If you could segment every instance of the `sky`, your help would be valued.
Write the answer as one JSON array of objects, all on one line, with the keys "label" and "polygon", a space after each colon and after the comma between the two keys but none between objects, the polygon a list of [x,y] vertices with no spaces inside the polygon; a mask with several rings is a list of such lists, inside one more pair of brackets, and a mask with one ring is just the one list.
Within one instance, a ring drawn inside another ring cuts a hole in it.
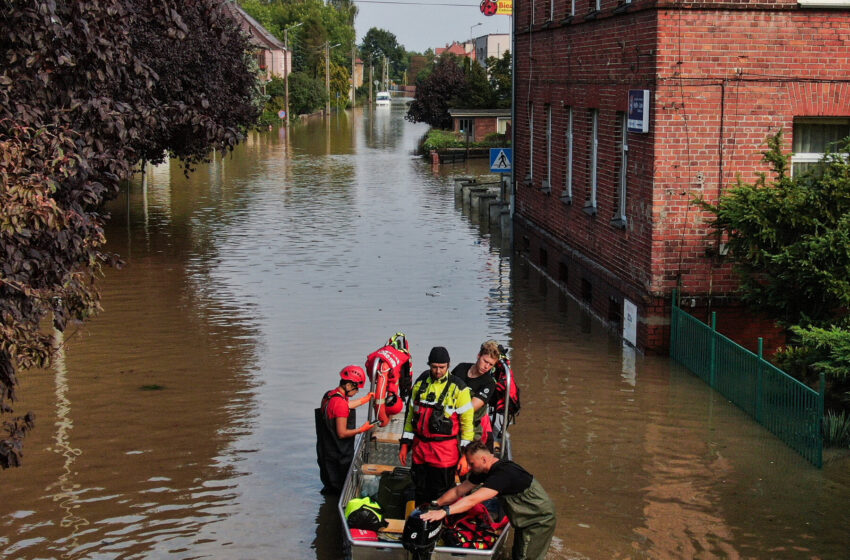
[{"label": "sky", "polygon": [[510,33],[511,17],[506,15],[485,16],[480,12],[478,0],[353,0],[359,11],[355,21],[358,44],[362,42],[364,36],[370,28],[375,27],[389,31],[395,35],[399,43],[408,51],[422,52],[429,48],[444,47],[454,41],[462,41],[492,33]]}]

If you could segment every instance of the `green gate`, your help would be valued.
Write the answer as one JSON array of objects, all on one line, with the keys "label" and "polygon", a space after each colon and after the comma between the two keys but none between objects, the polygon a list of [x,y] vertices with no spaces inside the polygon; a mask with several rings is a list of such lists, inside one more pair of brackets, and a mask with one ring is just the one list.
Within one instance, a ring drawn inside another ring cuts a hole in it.
[{"label": "green gate", "polygon": [[816,391],[788,375],[763,358],[762,339],[759,339],[759,352],[757,356],[716,331],[716,314],[712,312],[711,325],[707,325],[678,307],[678,294],[674,290],[671,319],[671,358],[683,365],[739,407],[817,467],[822,467],[823,440],[821,427],[824,410],[825,380],[821,373],[820,391]]}]

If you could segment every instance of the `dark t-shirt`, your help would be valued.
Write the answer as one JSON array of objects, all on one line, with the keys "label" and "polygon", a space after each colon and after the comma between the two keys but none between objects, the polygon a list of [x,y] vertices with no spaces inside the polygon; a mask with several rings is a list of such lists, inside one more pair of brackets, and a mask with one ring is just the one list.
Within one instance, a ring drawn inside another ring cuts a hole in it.
[{"label": "dark t-shirt", "polygon": [[452,374],[464,381],[470,389],[472,397],[476,397],[482,400],[486,404],[489,402],[492,395],[495,391],[495,381],[491,373],[489,373],[473,378],[469,377],[469,372],[474,365],[471,363],[461,363],[452,370]]},{"label": "dark t-shirt", "polygon": [[499,460],[491,467],[488,473],[477,474],[472,472],[467,479],[475,485],[481,484],[485,487],[495,490],[502,496],[516,494],[525,490],[532,484],[533,476],[520,466],[512,461]]}]

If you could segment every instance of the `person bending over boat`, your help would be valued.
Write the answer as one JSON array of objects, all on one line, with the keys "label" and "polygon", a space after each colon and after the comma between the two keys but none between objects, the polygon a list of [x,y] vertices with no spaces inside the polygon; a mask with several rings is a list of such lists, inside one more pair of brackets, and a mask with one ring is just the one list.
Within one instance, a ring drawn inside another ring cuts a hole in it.
[{"label": "person bending over boat", "polygon": [[488,413],[488,403],[496,388],[495,380],[492,374],[501,355],[498,342],[494,340],[487,340],[481,346],[475,363],[460,363],[452,370],[452,374],[462,380],[470,390],[472,404],[474,411],[473,419],[474,435],[474,441],[483,441],[492,452],[493,446],[492,427]]},{"label": "person bending over boat", "polygon": [[450,356],[445,347],[434,347],[428,357],[429,371],[424,372],[413,386],[406,413],[404,431],[400,444],[399,459],[402,465],[406,465],[409,452],[413,451],[411,473],[415,487],[415,504],[423,504],[435,499],[454,485],[456,469],[460,458],[459,444],[462,448],[473,440],[473,409],[469,391],[464,383],[449,373]]},{"label": "person bending over boat", "polygon": [[511,560],[544,560],[556,526],[555,506],[540,483],[529,473],[519,465],[511,461],[501,460],[492,454],[482,442],[474,442],[465,448],[465,455],[471,470],[468,479],[443,494],[433,505],[438,507],[420,515],[422,519],[428,521],[439,521],[450,515],[465,512],[478,504],[497,496],[515,531]]},{"label": "person bending over boat", "polygon": [[365,385],[366,373],[360,366],[348,365],[340,371],[340,381],[338,387],[325,393],[319,408],[315,409],[315,414],[317,441],[317,460],[320,470],[320,477],[324,486],[321,493],[341,493],[347,472],[353,459],[354,449],[354,435],[374,429],[374,425],[368,422],[355,429],[356,413],[353,409],[369,402],[375,395],[371,392],[359,399],[349,400]]}]

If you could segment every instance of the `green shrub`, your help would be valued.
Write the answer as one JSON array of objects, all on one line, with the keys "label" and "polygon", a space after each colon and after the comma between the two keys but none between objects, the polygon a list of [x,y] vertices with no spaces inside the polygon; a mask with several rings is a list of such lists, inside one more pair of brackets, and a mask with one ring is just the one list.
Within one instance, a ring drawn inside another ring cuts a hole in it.
[{"label": "green shrub", "polygon": [[422,148],[426,153],[432,150],[436,150],[450,148],[461,148],[466,147],[465,143],[456,133],[452,131],[432,128],[426,135]]},{"label": "green shrub", "polygon": [[823,419],[823,423],[824,445],[828,447],[850,447],[850,415],[844,412],[837,413],[829,412]]}]

